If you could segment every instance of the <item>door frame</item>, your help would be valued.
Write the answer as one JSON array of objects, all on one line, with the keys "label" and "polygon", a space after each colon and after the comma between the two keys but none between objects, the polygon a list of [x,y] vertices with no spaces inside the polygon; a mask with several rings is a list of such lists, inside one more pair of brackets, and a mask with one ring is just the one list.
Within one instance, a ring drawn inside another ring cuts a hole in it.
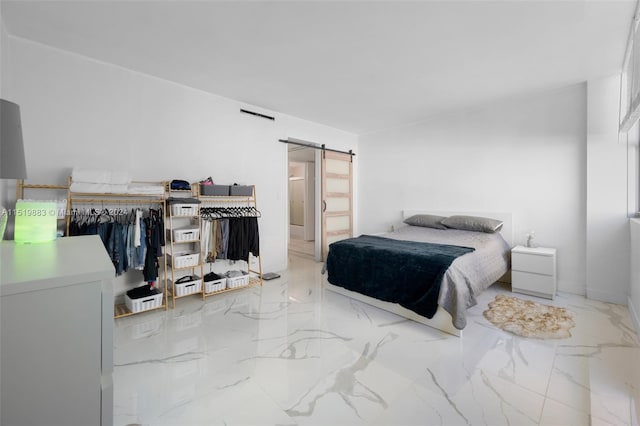
[{"label": "door frame", "polygon": [[[286,144],[299,142],[298,143],[306,145],[309,149],[314,149],[315,183],[315,201],[314,216],[315,222],[314,259],[317,263],[322,261],[323,242],[322,217],[323,200],[322,185],[322,177],[324,145],[319,144],[299,139],[288,138],[287,140],[279,139]],[[357,209],[355,201],[356,197],[356,184],[355,165],[353,161],[355,154],[351,150],[347,151],[340,151],[326,148],[326,151],[332,151],[344,154],[348,154],[352,156],[350,191],[351,193],[351,232],[355,236],[356,228],[356,213]],[[288,260],[289,240],[289,223],[290,221],[288,181],[289,158],[289,149],[285,149],[286,160],[287,197],[285,201],[286,211],[286,251]]]},{"label": "door frame", "polygon": [[[353,157],[350,153],[330,151],[323,151],[321,161],[321,170],[322,174],[321,183],[322,187],[321,218],[321,258],[324,261],[328,253],[329,239],[338,235],[339,239],[348,238],[352,237],[354,233],[353,182]],[[328,222],[329,218],[344,218],[348,218],[348,227],[330,231],[328,229]],[[330,179],[336,181],[347,181],[348,191],[329,192],[327,183]],[[327,202],[331,199],[347,200],[348,210],[335,210],[327,209]],[[328,170],[328,161],[344,162],[347,166],[347,172],[338,171],[338,172]]]},{"label": "door frame", "polygon": [[[319,262],[322,260],[322,247],[321,243],[322,231],[321,203],[322,199],[321,187],[321,172],[322,150],[311,147],[305,149],[313,149],[314,153],[314,175],[315,179],[314,186],[315,191],[314,196],[315,203],[313,211],[314,215],[314,252],[313,257],[314,261]],[[288,258],[290,235],[290,211],[289,188],[289,165],[291,161],[288,146],[285,152],[287,158],[286,165],[287,171],[285,175],[287,180],[286,217],[286,252]],[[300,141],[310,145],[313,143],[300,140]],[[292,160],[296,162],[299,160]]]}]

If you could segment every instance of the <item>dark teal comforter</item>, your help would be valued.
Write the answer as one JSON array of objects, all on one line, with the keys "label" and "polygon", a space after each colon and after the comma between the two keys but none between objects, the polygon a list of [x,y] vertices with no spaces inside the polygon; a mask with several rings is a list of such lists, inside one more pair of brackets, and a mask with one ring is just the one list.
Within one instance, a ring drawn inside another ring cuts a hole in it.
[{"label": "dark teal comforter", "polygon": [[339,241],[331,244],[326,262],[328,281],[333,284],[381,300],[396,303],[425,317],[432,318],[438,307],[438,297],[442,278],[447,269],[456,258],[467,253],[474,251],[474,248],[428,243],[398,240],[375,236],[363,235],[362,236]]}]

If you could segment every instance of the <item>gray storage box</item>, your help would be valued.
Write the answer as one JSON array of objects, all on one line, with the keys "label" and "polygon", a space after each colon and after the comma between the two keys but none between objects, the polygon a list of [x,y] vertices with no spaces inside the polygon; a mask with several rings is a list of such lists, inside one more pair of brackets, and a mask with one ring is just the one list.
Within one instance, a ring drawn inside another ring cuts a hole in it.
[{"label": "gray storage box", "polygon": [[253,194],[253,186],[243,185],[234,185],[230,186],[230,195],[233,196],[252,196]]},{"label": "gray storage box", "polygon": [[200,185],[200,194],[206,196],[229,196],[230,194],[229,185]]}]

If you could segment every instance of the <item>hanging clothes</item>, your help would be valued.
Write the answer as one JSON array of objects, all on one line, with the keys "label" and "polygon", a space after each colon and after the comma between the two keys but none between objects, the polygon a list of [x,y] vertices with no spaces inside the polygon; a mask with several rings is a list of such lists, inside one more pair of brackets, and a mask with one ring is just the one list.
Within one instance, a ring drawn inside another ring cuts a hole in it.
[{"label": "hanging clothes", "polygon": [[147,215],[143,218],[143,212],[139,209],[130,212],[117,209],[113,215],[106,208],[99,213],[94,209],[81,214],[74,208],[69,226],[69,236],[86,235],[99,235],[114,266],[117,276],[131,269],[142,270],[146,281],[151,282],[157,281],[158,273],[158,256],[162,256],[162,248],[165,243],[163,213],[161,209],[149,209]]},{"label": "hanging clothes", "polygon": [[162,255],[162,247],[165,243],[164,236],[164,225],[161,210],[149,209],[149,216],[144,219],[146,230],[146,253],[143,271],[144,281],[151,283],[157,282],[159,266],[158,257]]},{"label": "hanging clothes", "polygon": [[227,259],[227,252],[229,237],[229,219],[219,219],[220,232],[221,236],[221,244],[218,251],[218,259]]},{"label": "hanging clothes", "polygon": [[229,238],[227,250],[227,259],[232,260],[246,260],[248,257],[248,248],[244,225],[244,220],[240,218],[229,218]]},{"label": "hanging clothes", "polygon": [[[211,242],[207,239],[207,247],[212,247],[207,253],[215,259],[242,260],[248,261],[249,255],[259,256],[259,240],[258,219],[260,212],[254,207],[201,207],[201,214],[206,223],[212,222]],[[210,228],[206,224],[203,228],[203,233]]]},{"label": "hanging clothes", "polygon": [[213,250],[215,253],[216,258],[221,258],[224,249],[223,246],[222,221],[221,219],[214,221],[215,227],[214,234],[214,245],[213,243],[214,248]]},{"label": "hanging clothes", "polygon": [[201,258],[205,259],[206,262],[211,262],[210,258],[211,250],[211,233],[212,221],[203,221],[201,225],[202,228],[201,233]]},{"label": "hanging clothes", "polygon": [[246,217],[245,222],[247,227],[248,249],[252,254],[256,257],[260,256],[259,240],[258,217]]}]

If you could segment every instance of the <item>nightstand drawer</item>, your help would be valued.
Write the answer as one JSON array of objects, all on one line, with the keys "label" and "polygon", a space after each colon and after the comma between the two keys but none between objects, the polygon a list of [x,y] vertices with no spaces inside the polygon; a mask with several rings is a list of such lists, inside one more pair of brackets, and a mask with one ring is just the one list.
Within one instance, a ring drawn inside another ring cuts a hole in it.
[{"label": "nightstand drawer", "polygon": [[540,255],[527,253],[519,253],[513,250],[512,255],[512,271],[518,271],[529,272],[546,275],[555,275],[555,256]]},{"label": "nightstand drawer", "polygon": [[556,281],[554,276],[545,275],[516,271],[512,271],[512,291],[515,292],[553,299],[556,292]]}]

